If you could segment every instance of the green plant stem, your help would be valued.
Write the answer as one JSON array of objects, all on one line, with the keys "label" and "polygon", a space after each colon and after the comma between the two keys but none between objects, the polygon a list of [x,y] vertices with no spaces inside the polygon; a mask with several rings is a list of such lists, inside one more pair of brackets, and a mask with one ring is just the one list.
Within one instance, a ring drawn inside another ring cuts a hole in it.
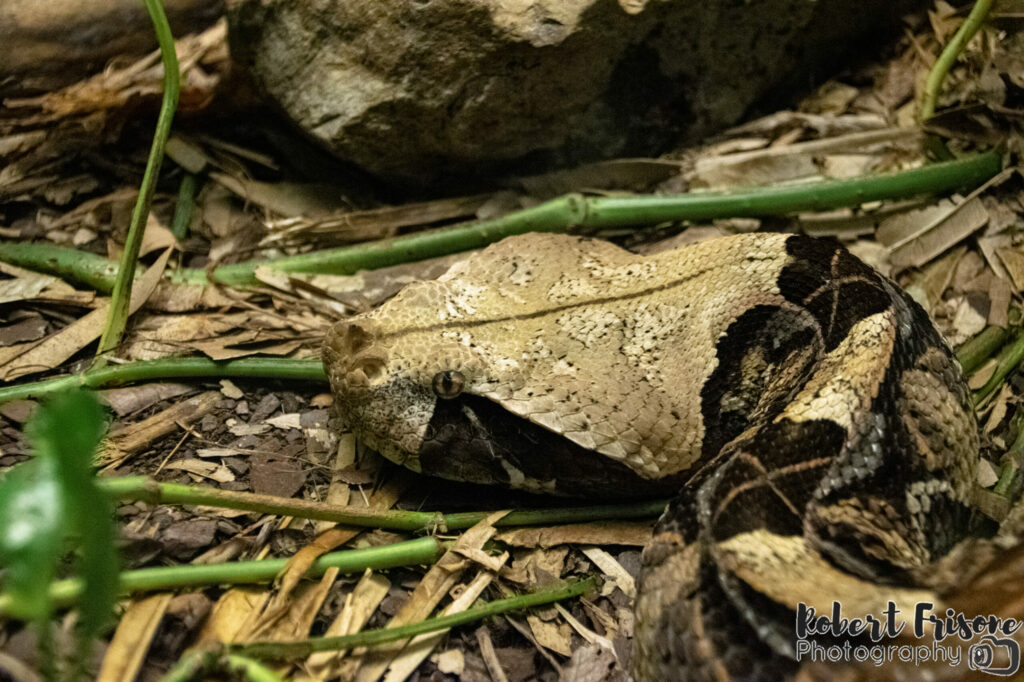
[{"label": "green plant stem", "polygon": [[175,210],[170,229],[175,238],[180,242],[186,238],[195,208],[195,196],[197,183],[195,174],[185,171],[180,184]]},{"label": "green plant stem", "polygon": [[[231,286],[256,285],[255,269],[262,265],[289,272],[346,274],[478,248],[505,237],[530,231],[555,232],[571,230],[592,231],[604,228],[654,224],[660,222],[771,215],[854,206],[870,201],[903,199],[924,194],[938,194],[979,185],[1001,170],[1001,155],[994,151],[895,173],[858,178],[723,192],[698,192],[677,196],[648,196],[621,198],[586,198],[576,193],[495,219],[417,233],[378,242],[325,250],[269,261],[256,261],[223,266],[214,270],[214,280]],[[66,263],[62,273],[77,262],[64,247],[0,243],[0,259],[25,268],[49,271],[52,261]],[[199,285],[208,283],[206,271],[186,268],[173,276],[175,280]],[[95,280],[102,270],[92,257],[81,260],[85,273],[71,276],[79,281]]]},{"label": "green plant stem", "polygon": [[3,241],[0,245],[0,260],[21,267],[46,273],[81,284],[104,294],[110,294],[119,269],[117,263],[99,255],[49,243],[41,242],[34,243]]},{"label": "green plant stem", "polygon": [[[111,497],[124,501],[139,501],[154,504],[206,505],[276,515],[285,515],[333,522],[353,526],[378,528],[397,531],[432,531],[438,529],[449,531],[468,529],[492,512],[466,512],[450,514],[394,510],[376,511],[327,504],[301,499],[277,497],[208,487],[158,482],[146,476],[100,478],[100,487]],[[653,518],[663,511],[668,501],[661,499],[634,503],[528,510],[511,512],[495,524],[502,526],[517,526],[570,523],[616,519]]]},{"label": "green plant stem", "polygon": [[207,649],[193,649],[185,652],[160,680],[160,682],[189,682],[204,674],[208,674],[216,670],[219,666],[221,659],[217,652]]},{"label": "green plant stem", "polygon": [[[728,217],[755,217],[852,206],[881,199],[901,199],[928,193],[941,193],[979,185],[1001,170],[1001,155],[990,152],[951,162],[932,164],[912,170],[845,180],[836,180],[724,192],[697,192],[676,196],[644,196],[617,198],[590,198],[572,194],[492,220],[427,231],[372,243],[326,250],[264,262],[252,262],[223,266],[215,271],[215,279],[229,285],[251,285],[256,283],[254,273],[256,266],[267,265],[281,271],[311,273],[352,274],[362,269],[374,269],[481,247],[508,236],[529,232],[594,231],[605,228],[646,225],[669,221],[700,220]],[[182,280],[196,282],[206,277],[202,271],[183,271]]]},{"label": "green plant stem", "polygon": [[105,326],[98,347],[98,354],[103,354],[113,349],[119,342],[127,323],[132,286],[140,248],[164,153],[179,95],[180,73],[173,37],[160,0],[143,0],[152,21],[157,37],[164,69],[164,92],[150,153],[137,200],[133,210],[123,251],[120,259],[118,273],[111,295],[111,304]]},{"label": "green plant stem", "polygon": [[595,577],[572,581],[558,587],[493,601],[456,613],[398,627],[370,630],[353,634],[334,637],[316,638],[294,642],[272,642],[228,643],[222,646],[229,652],[263,660],[288,660],[308,657],[316,652],[341,650],[402,640],[426,633],[447,629],[510,611],[523,609],[571,598],[593,591],[598,586]]},{"label": "green plant stem", "polygon": [[[287,566],[288,558],[271,559],[204,565],[188,565],[146,568],[122,572],[119,577],[119,590],[123,594],[222,584],[249,584],[270,582]],[[376,570],[400,566],[431,564],[445,551],[445,544],[431,536],[380,547],[334,552],[319,557],[306,574],[310,577],[319,577],[329,568],[336,568],[347,574],[364,572],[367,568]],[[50,596],[56,606],[72,605],[82,594],[85,583],[76,578],[51,583]],[[9,615],[10,601],[9,596],[3,593],[0,597],[0,616]]]},{"label": "green plant stem", "polygon": [[119,364],[93,368],[77,374],[0,388],[0,403],[16,400],[47,398],[75,387],[86,387],[94,389],[104,389],[138,382],[182,378],[251,378],[327,382],[321,361],[312,359],[273,358],[255,357],[224,361],[216,361],[202,357],[168,358]]},{"label": "green plant stem", "polygon": [[284,678],[280,677],[273,671],[256,660],[238,655],[227,655],[225,668],[226,666],[228,672],[233,672],[241,674],[244,678],[253,682],[284,682]]},{"label": "green plant stem", "polygon": [[1018,368],[1024,357],[1024,331],[1018,329],[1014,335],[1013,340],[1005,346],[996,358],[997,364],[993,373],[984,386],[972,394],[973,403],[977,406],[994,393],[1007,377]]},{"label": "green plant stem", "polygon": [[964,343],[956,352],[956,356],[962,367],[964,374],[969,374],[985,363],[992,354],[1002,346],[1010,335],[1011,330],[993,325],[986,328],[981,332]]},{"label": "green plant stem", "polygon": [[1018,478],[1021,467],[1024,462],[1024,407],[1019,406],[1012,420],[1011,431],[1016,433],[1014,441],[1001,458],[1000,463],[999,478],[993,489],[994,493],[1010,498],[1014,485]]},{"label": "green plant stem", "polygon": [[966,46],[980,28],[993,4],[993,0],[976,0],[974,6],[966,19],[934,64],[927,79],[920,110],[920,121],[925,122],[934,115],[938,97],[948,73]]}]

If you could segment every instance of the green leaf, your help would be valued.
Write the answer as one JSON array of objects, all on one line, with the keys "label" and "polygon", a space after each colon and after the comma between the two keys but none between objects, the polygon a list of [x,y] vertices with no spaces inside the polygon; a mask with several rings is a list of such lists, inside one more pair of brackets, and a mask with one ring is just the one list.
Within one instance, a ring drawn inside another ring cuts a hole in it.
[{"label": "green leaf", "polygon": [[64,530],[62,522],[63,503],[51,463],[36,459],[22,464],[9,471],[0,482],[0,567],[4,568],[4,584],[10,596],[12,615],[40,623],[48,622],[52,612],[48,588],[54,576],[59,558]]},{"label": "green leaf", "polygon": [[43,466],[51,469],[60,500],[59,509],[64,511],[62,522],[67,532],[78,539],[79,559],[77,569],[86,584],[80,603],[79,620],[83,642],[99,633],[109,620],[117,593],[119,564],[116,549],[116,533],[110,500],[99,489],[93,472],[92,459],[105,428],[104,410],[91,392],[76,389],[59,396],[39,409],[36,416],[28,426],[27,433]]}]

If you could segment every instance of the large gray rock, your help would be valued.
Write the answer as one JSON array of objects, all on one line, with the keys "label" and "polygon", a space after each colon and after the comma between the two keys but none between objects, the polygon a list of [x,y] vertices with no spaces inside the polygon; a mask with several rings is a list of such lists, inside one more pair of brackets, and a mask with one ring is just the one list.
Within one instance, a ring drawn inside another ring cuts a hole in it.
[{"label": "large gray rock", "polygon": [[824,76],[823,68],[860,40],[883,34],[915,0],[518,0],[236,0],[228,5],[231,53],[256,83],[302,128],[336,154],[387,180],[425,183],[499,170],[535,171],[548,166],[615,156],[655,153],[680,140],[695,137],[736,122],[754,102],[786,84]]}]

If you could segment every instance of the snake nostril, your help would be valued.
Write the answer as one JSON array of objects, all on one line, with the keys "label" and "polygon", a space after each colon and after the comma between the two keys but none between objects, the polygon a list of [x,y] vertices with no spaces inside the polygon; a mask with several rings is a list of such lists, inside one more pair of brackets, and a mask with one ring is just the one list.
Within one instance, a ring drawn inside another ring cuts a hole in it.
[{"label": "snake nostril", "polygon": [[386,373],[386,363],[382,358],[374,357],[366,357],[358,360],[353,363],[350,370],[350,375],[354,373],[360,373],[365,377],[367,384],[371,385],[382,381]]}]

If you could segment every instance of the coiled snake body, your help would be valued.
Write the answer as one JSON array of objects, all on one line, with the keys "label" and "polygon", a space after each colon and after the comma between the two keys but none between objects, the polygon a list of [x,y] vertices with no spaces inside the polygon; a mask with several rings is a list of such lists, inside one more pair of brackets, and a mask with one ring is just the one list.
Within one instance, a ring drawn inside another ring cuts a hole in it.
[{"label": "coiled snake body", "polygon": [[775,678],[793,669],[793,610],[800,601],[828,610],[834,598],[851,611],[878,613],[887,600],[913,600],[912,570],[944,554],[970,530],[978,441],[976,423],[958,364],[925,312],[898,287],[830,240],[778,234],[737,235],[641,258],[603,241],[535,233],[504,240],[460,263],[437,281],[414,283],[375,311],[337,324],[327,338],[324,358],[342,418],[369,446],[415,471],[466,481],[503,484],[535,491],[608,498],[679,492],[657,525],[640,574],[633,668],[638,679]]}]

